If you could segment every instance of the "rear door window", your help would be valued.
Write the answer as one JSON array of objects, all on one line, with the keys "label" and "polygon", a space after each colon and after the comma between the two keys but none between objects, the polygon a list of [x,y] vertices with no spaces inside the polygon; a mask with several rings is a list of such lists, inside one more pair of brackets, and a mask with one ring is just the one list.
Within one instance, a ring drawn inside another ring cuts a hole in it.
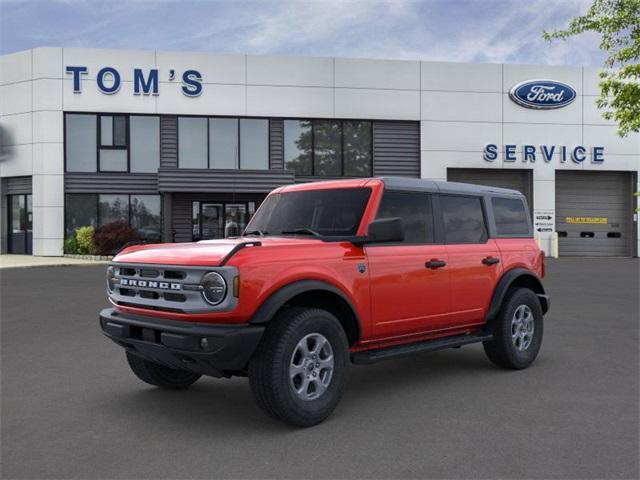
[{"label": "rear door window", "polygon": [[529,221],[527,216],[524,202],[518,198],[505,198],[493,197],[492,204],[496,227],[496,233],[499,235],[506,235],[513,236],[517,235],[526,236],[530,236],[530,230]]},{"label": "rear door window", "polygon": [[434,243],[434,233],[433,214],[430,195],[422,193],[402,192],[385,191],[377,214],[377,218],[390,218],[399,217],[403,222],[405,236],[404,243],[413,244]]},{"label": "rear door window", "polygon": [[485,243],[488,237],[481,198],[470,196],[448,195],[442,195],[440,199],[445,235],[445,240],[447,244],[462,244]]}]

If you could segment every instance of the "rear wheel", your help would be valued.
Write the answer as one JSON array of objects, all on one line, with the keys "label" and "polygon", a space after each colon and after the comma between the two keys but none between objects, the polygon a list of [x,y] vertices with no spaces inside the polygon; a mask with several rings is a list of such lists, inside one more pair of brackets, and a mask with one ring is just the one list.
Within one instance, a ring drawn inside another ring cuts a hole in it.
[{"label": "rear wheel", "polygon": [[163,388],[176,390],[181,389],[185,389],[197,381],[202,376],[199,374],[181,370],[177,370],[158,364],[148,361],[127,351],[126,355],[129,366],[135,375],[141,380],[146,383]]},{"label": "rear wheel", "polygon": [[348,355],[348,344],[345,332],[336,318],[327,311],[310,308],[290,308],[279,313],[269,325],[261,342],[249,365],[249,377],[251,388],[259,406],[272,417],[296,426],[308,427],[321,422],[331,414],[341,398],[345,385]]},{"label": "rear wheel", "polygon": [[504,301],[501,310],[490,326],[490,330],[493,335],[493,339],[483,343],[486,354],[493,363],[503,368],[520,369],[526,368],[535,360],[541,347],[543,332],[543,315],[539,300],[534,292],[526,288],[509,289]]}]

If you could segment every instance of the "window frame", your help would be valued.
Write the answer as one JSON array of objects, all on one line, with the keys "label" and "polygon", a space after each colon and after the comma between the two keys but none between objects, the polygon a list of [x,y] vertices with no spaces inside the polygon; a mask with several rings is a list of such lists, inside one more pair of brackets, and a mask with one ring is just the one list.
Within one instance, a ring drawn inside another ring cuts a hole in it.
[{"label": "window frame", "polygon": [[[271,170],[271,143],[272,139],[271,130],[271,122],[274,117],[256,116],[254,117],[226,115],[185,115],[181,114],[176,116],[176,164],[178,169],[188,167],[180,167],[179,142],[180,136],[179,117],[199,118],[203,118],[207,120],[207,135],[206,139],[207,161],[207,165],[206,169],[195,169],[198,170],[213,170],[236,171],[243,170],[242,165],[241,130],[241,124],[240,120],[244,119],[257,120],[267,120],[267,169],[261,170],[246,170],[249,171],[267,171]],[[236,120],[237,126],[237,140],[238,149],[237,168],[229,169],[211,168],[210,134],[210,120],[213,118],[223,118]]]},{"label": "window frame", "polygon": [[[437,195],[438,197],[439,216],[442,232],[442,239],[445,245],[486,245],[492,237],[491,231],[489,228],[489,224],[488,220],[489,218],[485,195],[478,194],[478,195],[462,193],[441,193]],[[484,242],[447,242],[446,228],[444,218],[444,211],[443,204],[439,201],[444,197],[452,197],[476,199],[480,201],[481,211],[482,212],[484,229],[486,237]]]},{"label": "window frame", "polygon": [[[369,152],[370,156],[369,165],[370,169],[369,176],[374,176],[374,137],[373,132],[374,120],[368,119],[355,119],[323,118],[297,118],[283,117],[282,121],[307,121],[311,123],[311,172],[303,174],[295,174],[301,177],[334,178],[364,178],[361,176],[345,176],[345,151],[344,122],[369,122],[369,127],[370,139],[371,139]],[[315,127],[317,122],[328,122],[328,121],[340,123],[340,174],[337,176],[328,176],[316,174],[315,143]],[[286,169],[286,162],[284,159],[284,151],[286,145],[284,141],[284,122],[283,125],[283,169]]]},{"label": "window frame", "polygon": [[[130,116],[138,116],[157,117],[160,132],[158,142],[158,150],[159,154],[158,161],[158,169],[161,165],[162,138],[161,129],[162,115],[158,114],[140,113],[106,112],[66,111],[65,110],[63,118],[63,164],[65,174],[90,174],[95,173],[100,174],[104,173],[109,174],[117,173],[122,174],[127,173],[131,174],[150,175],[157,175],[157,173],[147,172],[139,172],[131,171],[131,143]],[[96,126],[96,170],[89,172],[68,171],[67,146],[67,136],[66,119],[67,115],[91,115],[95,116]],[[124,116],[126,120],[126,146],[101,146],[101,116]],[[101,169],[100,149],[127,150],[127,170],[105,170]]]},{"label": "window frame", "polygon": [[430,203],[431,211],[433,234],[433,242],[395,242],[375,244],[375,243],[366,245],[367,248],[371,247],[400,246],[435,246],[444,245],[444,232],[442,228],[442,222],[439,214],[440,210],[439,195],[434,192],[398,189],[384,189],[375,213],[374,220],[378,218],[378,214],[385,194],[388,193],[408,195],[424,195]]},{"label": "window frame", "polygon": [[[97,173],[130,173],[130,129],[129,115],[106,113],[100,113],[96,114],[97,126]],[[125,145],[102,145],[102,117],[111,117],[112,129],[112,136],[115,136],[115,117],[124,117],[125,121]],[[126,165],[126,170],[110,170],[102,168],[102,163],[101,150],[126,150],[126,156],[127,160]]]}]

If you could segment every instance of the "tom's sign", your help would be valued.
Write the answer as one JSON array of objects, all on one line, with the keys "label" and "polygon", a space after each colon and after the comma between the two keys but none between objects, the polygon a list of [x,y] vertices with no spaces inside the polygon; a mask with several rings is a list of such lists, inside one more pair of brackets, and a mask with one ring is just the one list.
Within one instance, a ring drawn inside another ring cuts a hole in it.
[{"label": "tom's sign", "polygon": [[[191,69],[185,70],[178,75],[174,68],[167,71],[166,82],[180,81],[182,94],[191,97],[201,95],[203,86],[203,78],[199,71]],[[133,95],[158,95],[160,80],[158,69],[144,70],[136,67],[133,72]],[[115,67],[105,66],[96,73],[95,80],[98,91],[109,95],[117,93],[121,89],[122,81],[120,72]],[[73,92],[78,94],[82,92],[83,77],[89,73],[87,66],[66,66],[65,70],[66,74],[71,75],[73,80]]]},{"label": "tom's sign", "polygon": [[541,80],[530,80],[519,83],[513,86],[509,93],[510,98],[516,103],[526,108],[541,109],[557,109],[568,105],[576,99],[576,91],[570,86],[564,83],[552,80]]}]

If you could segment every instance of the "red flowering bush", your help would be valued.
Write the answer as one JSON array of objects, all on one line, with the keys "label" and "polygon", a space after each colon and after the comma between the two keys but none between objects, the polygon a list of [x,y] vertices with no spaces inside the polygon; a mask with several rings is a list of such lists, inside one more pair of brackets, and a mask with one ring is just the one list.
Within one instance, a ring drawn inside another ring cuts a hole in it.
[{"label": "red flowering bush", "polygon": [[119,220],[101,226],[96,229],[94,237],[94,241],[98,254],[105,255],[113,254],[125,244],[132,241],[136,241],[141,239],[140,235],[125,221]]}]

